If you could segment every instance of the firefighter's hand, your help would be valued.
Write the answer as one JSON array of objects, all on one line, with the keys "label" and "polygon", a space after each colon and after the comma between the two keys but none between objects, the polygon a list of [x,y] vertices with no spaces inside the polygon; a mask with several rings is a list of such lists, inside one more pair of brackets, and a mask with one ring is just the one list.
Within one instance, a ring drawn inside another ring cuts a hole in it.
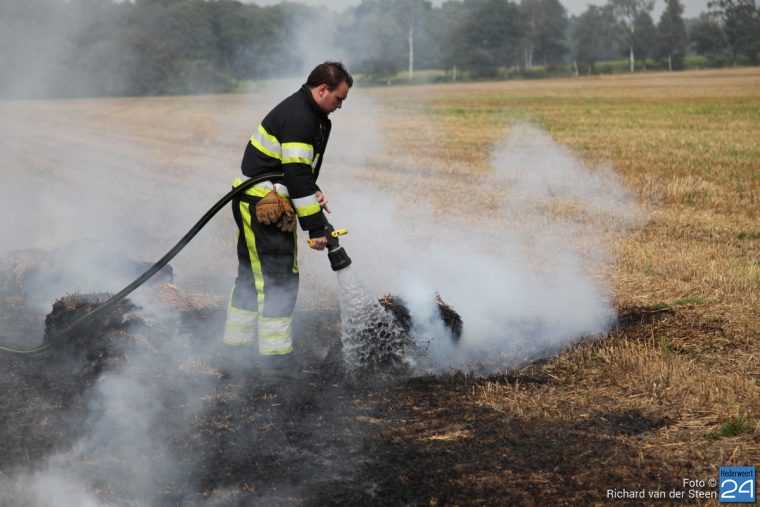
[{"label": "firefighter's hand", "polygon": [[277,224],[280,219],[283,212],[280,205],[279,197],[275,191],[269,191],[256,205],[256,217],[259,222],[265,225]]},{"label": "firefighter's hand", "polygon": [[331,213],[329,208],[328,205],[328,201],[327,199],[321,191],[316,191],[316,195],[318,202],[323,209],[328,213]]},{"label": "firefighter's hand", "polygon": [[317,250],[322,250],[326,247],[327,243],[327,239],[325,236],[321,236],[323,237],[310,238],[309,244],[310,248]]}]

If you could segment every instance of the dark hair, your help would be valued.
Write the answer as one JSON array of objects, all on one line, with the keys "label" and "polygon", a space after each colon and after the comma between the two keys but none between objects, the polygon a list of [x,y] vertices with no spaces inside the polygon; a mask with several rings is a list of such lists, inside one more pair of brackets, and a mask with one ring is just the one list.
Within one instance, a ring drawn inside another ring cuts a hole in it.
[{"label": "dark hair", "polygon": [[316,66],[309,75],[306,83],[310,88],[314,88],[322,84],[326,84],[329,91],[333,91],[341,83],[345,81],[350,89],[353,83],[352,77],[341,62],[328,61]]}]

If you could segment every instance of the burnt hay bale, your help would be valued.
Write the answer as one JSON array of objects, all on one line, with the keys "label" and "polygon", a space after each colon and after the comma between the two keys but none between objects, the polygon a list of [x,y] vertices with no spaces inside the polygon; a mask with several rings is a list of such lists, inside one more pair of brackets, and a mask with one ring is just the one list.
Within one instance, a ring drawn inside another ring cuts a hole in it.
[{"label": "burnt hay bale", "polygon": [[[45,341],[48,342],[57,338],[58,334],[65,330],[80,318],[99,307],[112,296],[106,293],[97,293],[95,294],[69,294],[55,301],[51,312],[45,317]],[[112,308],[105,312],[79,324],[72,330],[79,340],[89,337],[102,335],[109,331],[122,328],[129,314],[136,308],[132,303],[125,299],[120,301]]]},{"label": "burnt hay bale", "polygon": [[[407,334],[411,332],[412,322],[411,315],[403,300],[399,297],[394,295],[389,294],[379,299],[379,302],[387,311],[391,313],[397,322],[404,330]],[[435,301],[442,321],[451,332],[452,337],[454,341],[458,341],[461,337],[463,327],[463,323],[461,317],[453,308],[443,301],[440,295],[436,294]]]}]

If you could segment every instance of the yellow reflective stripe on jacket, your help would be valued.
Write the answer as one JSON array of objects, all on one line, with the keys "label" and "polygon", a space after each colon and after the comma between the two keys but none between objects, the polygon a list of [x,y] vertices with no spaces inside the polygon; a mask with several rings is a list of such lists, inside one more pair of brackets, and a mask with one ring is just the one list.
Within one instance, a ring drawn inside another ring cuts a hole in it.
[{"label": "yellow reflective stripe on jacket", "polygon": [[301,217],[309,216],[317,213],[322,209],[318,202],[316,194],[304,197],[292,199],[292,202],[298,216]]},{"label": "yellow reflective stripe on jacket", "polygon": [[297,163],[301,163],[311,166],[312,170],[318,165],[319,153],[315,156],[313,146],[306,143],[292,142],[282,143],[265,129],[262,124],[260,124],[250,139],[251,144],[258,150],[268,156],[281,161],[282,164]]},{"label": "yellow reflective stripe on jacket", "polygon": [[272,135],[267,132],[263,125],[259,124],[257,131],[251,137],[250,141],[253,146],[263,153],[278,160],[282,160],[282,148],[280,143],[275,136]]},{"label": "yellow reflective stripe on jacket", "polygon": [[305,143],[288,142],[282,144],[282,164],[295,163],[299,163],[311,165],[314,154],[313,146]]}]

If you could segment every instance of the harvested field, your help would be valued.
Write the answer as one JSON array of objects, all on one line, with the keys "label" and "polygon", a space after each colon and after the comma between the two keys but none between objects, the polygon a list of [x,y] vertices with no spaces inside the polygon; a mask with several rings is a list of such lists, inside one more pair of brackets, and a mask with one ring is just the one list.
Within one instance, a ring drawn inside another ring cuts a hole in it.
[{"label": "harvested field", "polygon": [[[98,347],[53,349],[34,359],[0,355],[0,428],[5,436],[0,451],[0,505],[52,505],[65,496],[78,505],[609,505],[608,490],[714,492],[715,488],[686,488],[684,479],[709,481],[723,465],[757,465],[760,460],[760,374],[757,321],[760,314],[760,151],[760,72],[757,68],[539,81],[356,89],[336,116],[321,183],[331,201],[333,225],[350,225],[350,234],[341,240],[362,276],[379,295],[399,292],[393,280],[409,266],[430,265],[451,248],[462,265],[482,265],[485,276],[459,280],[455,269],[439,273],[447,289],[457,284],[488,313],[523,307],[557,318],[571,330],[542,344],[540,334],[512,343],[521,332],[554,330],[529,317],[504,330],[504,350],[489,348],[492,362],[484,375],[438,369],[375,384],[347,382],[339,366],[340,319],[335,278],[323,254],[301,251],[301,286],[295,324],[296,353],[309,376],[303,383],[274,382],[259,374],[252,356],[219,345],[226,301],[235,271],[234,228],[229,216],[216,218],[173,263],[173,277],[137,291],[120,319],[102,322],[81,339]],[[230,185],[250,130],[287,89],[241,96],[1,102],[2,212],[15,218],[3,224],[0,333],[18,347],[43,338],[45,316],[59,296],[118,291],[131,269],[118,259],[158,259]],[[535,138],[536,125],[603,182],[613,175],[637,199],[637,216],[622,222],[615,206],[594,213],[573,199],[516,200],[525,194],[493,195],[494,165],[511,132]],[[606,289],[613,316],[600,333],[574,333],[573,322],[584,315],[583,292],[523,294],[515,300],[490,302],[488,269],[516,266],[510,256],[473,256],[503,246],[510,237],[522,238],[537,282],[557,285],[550,246],[583,254],[570,280],[589,280]],[[463,316],[461,344],[471,343],[474,326],[460,293],[432,287]],[[368,222],[363,210],[379,204],[371,189],[389,198],[400,222]],[[688,498],[656,501],[657,505],[717,502],[711,498]],[[106,246],[113,266],[82,254]],[[504,211],[504,201],[521,205]]]}]

